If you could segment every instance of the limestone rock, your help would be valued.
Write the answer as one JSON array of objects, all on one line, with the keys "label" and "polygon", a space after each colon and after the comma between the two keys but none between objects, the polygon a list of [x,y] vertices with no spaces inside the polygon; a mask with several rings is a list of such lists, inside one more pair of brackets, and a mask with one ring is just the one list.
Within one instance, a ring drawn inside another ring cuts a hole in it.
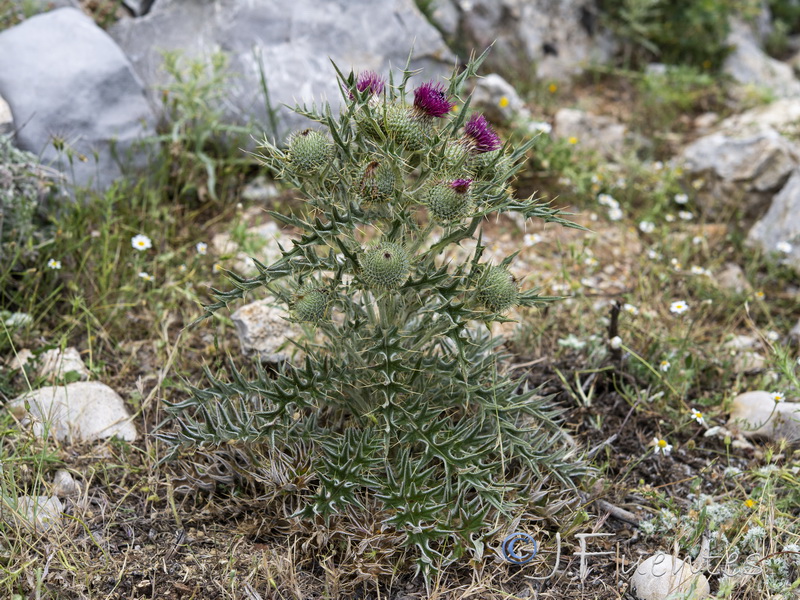
[{"label": "limestone rock", "polygon": [[63,381],[64,379],[85,381],[89,379],[90,374],[77,349],[73,347],[68,347],[63,352],[59,349],[50,350],[41,355],[40,360],[39,375],[51,382]]},{"label": "limestone rock", "polygon": [[707,579],[702,573],[694,571],[690,564],[678,558],[663,553],[659,553],[648,558],[638,566],[630,580],[630,587],[634,596],[640,600],[665,600],[669,597],[680,597],[686,600],[703,600],[710,595],[710,587]]},{"label": "limestone rock", "polygon": [[219,50],[229,58],[227,70],[232,76],[227,84],[226,97],[219,103],[228,120],[246,124],[256,121],[262,126],[268,121],[260,68],[262,64],[272,105],[277,110],[278,130],[267,134],[281,139],[293,129],[308,126],[308,121],[283,106],[329,100],[335,108],[341,97],[331,60],[344,72],[371,70],[387,75],[390,63],[393,68],[403,67],[413,42],[414,56],[411,67],[425,69],[416,82],[451,73],[454,58],[437,31],[420,13],[413,0],[296,0],[288,4],[267,0],[159,0],[145,17],[120,21],[109,32],[130,58],[137,72],[149,87],[154,104],[160,105],[159,89],[169,81],[162,68],[162,51],[179,51],[187,58],[207,58]]},{"label": "limestone rock", "polygon": [[79,495],[81,490],[80,486],[66,469],[59,469],[54,476],[53,484],[53,494],[57,497],[73,497]]},{"label": "limestone rock", "polygon": [[757,40],[749,27],[742,23],[733,22],[727,42],[734,49],[726,59],[723,68],[724,72],[741,84],[751,85],[766,89],[775,96],[782,98],[800,96],[800,82],[795,76],[791,66],[770,57],[760,48]]},{"label": "limestone rock", "polygon": [[[102,190],[122,174],[116,157],[131,168],[144,166],[146,155],[139,145],[143,137],[155,135],[155,117],[145,97],[142,85],[135,75],[129,61],[113,40],[86,15],[74,8],[63,8],[36,16],[0,33],[0,92],[9,104],[17,127],[16,141],[19,147],[41,156],[45,164],[52,164],[64,172],[69,180],[81,185],[93,185]],[[54,142],[65,145],[60,153]],[[72,163],[68,159],[68,152],[74,153]]]},{"label": "limestone rock", "polygon": [[784,184],[797,165],[800,152],[797,146],[772,129],[766,127],[753,135],[735,130],[720,131],[700,138],[685,148],[682,154],[682,167],[687,174],[706,177],[708,185],[699,197],[705,213],[710,218],[734,208],[743,208],[746,217],[757,218],[767,210],[772,197]]},{"label": "limestone rock", "polygon": [[797,322],[792,328],[789,333],[789,337],[796,343],[800,344],[800,317]]},{"label": "limestone rock", "polygon": [[17,352],[9,362],[8,366],[12,371],[16,371],[21,369],[25,367],[33,358],[33,354],[28,348],[23,348]]},{"label": "limestone rock", "polygon": [[64,509],[63,505],[57,497],[40,496],[34,497],[25,495],[18,497],[15,502],[8,498],[1,500],[6,506],[3,512],[10,515],[4,518],[9,525],[32,529],[43,532],[58,528],[61,524],[61,514]]},{"label": "limestone rock", "polygon": [[719,124],[719,128],[724,131],[746,133],[756,133],[767,128],[772,129],[785,136],[796,138],[800,133],[800,98],[786,98],[777,100],[768,104],[756,107],[739,114],[727,118]]},{"label": "limestone rock", "polygon": [[[800,273],[800,168],[793,171],[791,176],[780,192],[773,197],[771,204],[766,214],[755,223],[748,234],[747,242],[752,245],[758,246],[766,252],[778,252],[782,259]],[[791,249],[787,254],[782,248],[781,243],[789,243]]]},{"label": "limestone rock", "polygon": [[461,52],[463,59],[472,51],[481,52],[490,45],[494,44],[485,64],[486,68],[511,79],[534,76],[543,79],[567,80],[591,63],[607,63],[614,56],[615,46],[610,33],[601,28],[595,3],[587,0],[563,0],[556,2],[549,0],[462,0],[454,3],[460,14],[457,31],[444,30],[446,35]]},{"label": "limestone rock", "polygon": [[470,107],[482,112],[489,121],[502,124],[511,121],[515,116],[530,117],[529,111],[525,108],[524,103],[512,85],[499,75],[495,74],[490,74],[479,79],[474,88]]},{"label": "limestone rock", "polygon": [[766,358],[761,354],[757,352],[745,351],[746,352],[736,353],[733,364],[733,368],[736,373],[745,373],[753,371],[758,371],[764,368],[766,364]]},{"label": "limestone rock", "polygon": [[5,135],[13,133],[14,129],[14,122],[10,107],[6,101],[0,96],[0,135]]},{"label": "limestone rock", "polygon": [[[121,397],[109,387],[99,382],[76,382],[61,386],[45,387],[28,393],[9,402],[9,408],[23,419],[23,424],[31,423],[34,434],[41,437],[47,434],[59,440],[86,441],[109,438],[115,436],[127,441],[134,441],[137,437],[136,427],[130,421],[130,416]],[[29,405],[29,413],[25,408],[26,401]]]},{"label": "limestone rock", "polygon": [[257,354],[263,362],[280,362],[288,359],[298,350],[289,340],[301,334],[298,327],[286,320],[288,316],[284,311],[270,304],[269,300],[263,300],[248,304],[238,309],[231,317],[234,323],[244,354]]},{"label": "limestone rock", "polygon": [[740,394],[733,400],[730,417],[727,425],[729,429],[736,429],[748,438],[764,438],[775,441],[783,439],[791,443],[800,442],[800,403],[782,401],[776,403],[770,393],[765,391],[754,391]]},{"label": "limestone rock", "polygon": [[564,138],[576,137],[578,147],[595,151],[609,158],[613,158],[617,156],[623,151],[628,131],[625,126],[609,116],[597,115],[576,109],[564,108],[557,111],[554,121],[554,132],[557,137]]}]

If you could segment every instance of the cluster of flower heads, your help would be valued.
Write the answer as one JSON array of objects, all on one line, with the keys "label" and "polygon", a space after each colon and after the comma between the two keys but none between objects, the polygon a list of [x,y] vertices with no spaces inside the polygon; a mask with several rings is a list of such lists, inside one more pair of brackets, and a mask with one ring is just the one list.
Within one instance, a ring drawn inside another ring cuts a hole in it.
[{"label": "cluster of flower heads", "polygon": [[[436,122],[452,113],[456,105],[444,83],[431,81],[423,83],[413,91],[413,101],[408,105],[401,99],[389,100],[385,97],[386,81],[374,71],[360,72],[344,95],[357,104],[353,114],[356,130],[375,145],[388,143],[396,150],[414,153],[432,148],[433,143],[444,142],[444,161],[431,165],[435,171],[419,194],[419,200],[435,223],[447,227],[458,223],[472,215],[477,205],[476,182],[491,179],[504,163],[503,142],[482,114],[474,113],[465,121],[458,138],[443,141],[436,137]],[[380,292],[398,289],[407,281],[415,259],[399,241],[377,240],[372,246],[359,252],[359,277],[367,288]],[[402,183],[401,168],[377,150],[352,171],[353,195],[368,208],[400,197]],[[285,156],[286,164],[294,174],[303,177],[326,177],[335,156],[335,146],[325,133],[310,128],[290,136]],[[504,267],[487,266],[476,280],[475,300],[492,313],[505,311],[516,303],[518,292],[517,282]],[[299,321],[315,321],[327,315],[327,299],[318,288],[310,288],[305,284],[294,291],[293,315]]]}]

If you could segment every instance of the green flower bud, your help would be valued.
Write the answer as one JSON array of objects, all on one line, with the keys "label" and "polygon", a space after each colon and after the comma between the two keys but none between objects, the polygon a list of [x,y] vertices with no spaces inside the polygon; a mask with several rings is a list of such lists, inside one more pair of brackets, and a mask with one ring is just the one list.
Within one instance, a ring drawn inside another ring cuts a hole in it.
[{"label": "green flower bud", "polygon": [[361,171],[358,190],[361,197],[366,200],[376,202],[382,202],[390,199],[394,196],[396,180],[395,174],[391,166],[385,162],[372,161],[365,166]]},{"label": "green flower bud", "polygon": [[476,297],[478,302],[493,312],[503,312],[515,305],[518,300],[519,293],[517,284],[513,276],[504,267],[488,266],[481,275],[476,287]]},{"label": "green flower bud", "polygon": [[301,132],[292,134],[289,140],[288,152],[289,162],[298,173],[305,174],[310,174],[319,170],[330,161],[333,155],[333,147],[329,140],[320,132],[311,129],[307,129]]},{"label": "green flower bud", "polygon": [[470,161],[470,166],[475,169],[478,174],[483,178],[492,179],[498,175],[504,173],[510,166],[510,162],[507,156],[502,154],[502,149],[499,149],[473,155]]},{"label": "green flower bud", "polygon": [[361,258],[362,276],[368,287],[375,289],[396,289],[406,281],[410,270],[410,257],[406,249],[400,244],[389,242],[383,242],[366,250]]},{"label": "green flower bud", "polygon": [[406,148],[410,150],[418,150],[423,147],[426,137],[426,132],[420,119],[415,117],[411,110],[399,104],[394,104],[387,107],[384,123],[384,127],[389,137],[393,139]]},{"label": "green flower bud", "polygon": [[474,207],[474,203],[470,189],[472,179],[457,179],[452,181],[441,181],[434,184],[429,190],[427,196],[427,205],[433,217],[437,222],[445,224],[461,219],[470,214]]},{"label": "green flower bud", "polygon": [[325,318],[327,314],[329,302],[329,295],[328,290],[320,286],[318,282],[311,280],[303,284],[295,293],[293,299],[293,315],[296,320],[303,322],[317,322]]},{"label": "green flower bud", "polygon": [[445,169],[452,170],[456,169],[461,170],[465,169],[470,163],[469,156],[469,152],[465,145],[457,142],[451,142],[446,145],[443,164]]}]

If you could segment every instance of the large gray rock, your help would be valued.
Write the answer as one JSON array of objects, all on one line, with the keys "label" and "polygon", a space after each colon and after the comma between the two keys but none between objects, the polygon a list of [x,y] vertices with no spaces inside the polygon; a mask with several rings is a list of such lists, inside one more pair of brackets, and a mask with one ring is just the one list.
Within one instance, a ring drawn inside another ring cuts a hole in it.
[{"label": "large gray rock", "polygon": [[[544,79],[564,80],[578,73],[587,65],[593,63],[606,63],[613,57],[615,45],[609,33],[600,29],[595,2],[588,0],[561,0],[557,2],[550,0],[435,0],[431,17],[451,44],[465,58],[473,51],[480,52],[493,43],[493,49],[487,60],[487,70],[495,71],[510,79],[537,77]],[[458,19],[454,18],[453,13],[458,12]]]},{"label": "large gray rock", "polygon": [[[144,154],[136,148],[138,140],[155,133],[155,118],[129,62],[110,37],[87,16],[77,9],[63,8],[31,18],[0,34],[0,92],[10,106],[17,128],[16,143],[22,148],[41,155],[44,162],[58,165],[77,184],[105,188],[121,174],[114,154],[131,166],[143,166]],[[60,153],[54,146],[54,140],[60,140],[74,153],[71,165],[66,150]]]},{"label": "large gray rock", "polygon": [[768,56],[759,46],[758,40],[749,27],[741,22],[733,22],[727,42],[733,49],[730,55],[726,58],[723,68],[726,73],[739,83],[754,86],[765,90],[774,96],[781,98],[791,97],[800,95],[800,81],[795,77],[792,67],[788,64],[776,60]]},{"label": "large gray rock", "polygon": [[746,217],[754,219],[764,214],[768,208],[772,197],[784,184],[797,165],[800,151],[796,145],[769,127],[763,127],[759,132],[751,133],[737,129],[727,129],[700,138],[684,149],[681,159],[684,171],[693,176],[705,176],[707,185],[699,194],[700,202],[707,216],[712,218],[733,208],[738,209],[743,208]]},{"label": "large gray rock", "polygon": [[13,527],[21,527],[34,530],[39,532],[43,532],[59,528],[61,524],[61,514],[64,509],[63,505],[57,497],[39,496],[29,496],[25,495],[15,499],[11,497],[1,499],[6,509],[2,511],[5,522]]},{"label": "large gray rock", "polygon": [[42,437],[49,435],[59,440],[88,441],[116,437],[128,441],[134,441],[137,437],[137,433],[122,399],[113,389],[99,382],[77,382],[62,386],[46,387],[30,392],[11,401],[8,408],[23,420],[23,424],[31,424],[35,435]]},{"label": "large gray rock", "polygon": [[[795,169],[789,179],[779,193],[774,196],[768,211],[761,219],[754,224],[749,233],[747,239],[748,243],[761,247],[765,252],[778,252],[789,265],[800,271],[800,169]],[[780,243],[788,243],[791,250],[787,253]]]},{"label": "large gray rock", "polygon": [[215,51],[222,51],[229,60],[228,71],[231,75],[223,104],[229,119],[244,123],[256,120],[266,127],[267,115],[261,80],[260,64],[265,72],[271,104],[278,112],[280,138],[293,128],[308,126],[307,120],[292,113],[280,104],[309,103],[326,99],[336,106],[340,100],[340,91],[330,59],[345,73],[370,69],[386,75],[389,67],[402,68],[413,43],[415,59],[411,67],[424,69],[418,80],[429,79],[450,73],[454,59],[438,32],[421,14],[412,0],[295,0],[289,3],[278,0],[159,0],[145,17],[120,21],[109,31],[131,59],[137,72],[147,83],[156,101],[159,89],[170,80],[162,68],[164,50],[179,51],[188,57],[208,59]]}]

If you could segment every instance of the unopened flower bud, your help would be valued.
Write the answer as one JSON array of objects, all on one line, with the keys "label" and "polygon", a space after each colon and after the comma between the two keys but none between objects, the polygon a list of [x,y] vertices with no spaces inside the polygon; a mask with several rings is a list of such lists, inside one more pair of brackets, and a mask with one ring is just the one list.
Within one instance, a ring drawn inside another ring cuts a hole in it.
[{"label": "unopened flower bud", "polygon": [[362,276],[368,287],[375,289],[396,289],[405,282],[408,277],[410,269],[410,257],[407,251],[402,245],[391,242],[383,242],[366,250],[361,259]]}]

